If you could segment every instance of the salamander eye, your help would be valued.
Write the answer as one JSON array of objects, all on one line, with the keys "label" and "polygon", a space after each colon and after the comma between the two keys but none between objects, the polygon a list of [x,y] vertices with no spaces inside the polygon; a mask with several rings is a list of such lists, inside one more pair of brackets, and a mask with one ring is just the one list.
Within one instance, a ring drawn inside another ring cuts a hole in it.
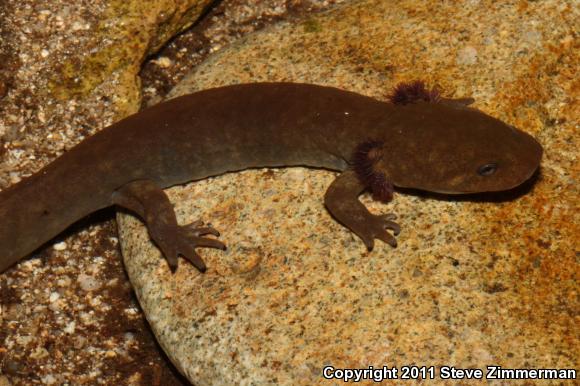
[{"label": "salamander eye", "polygon": [[477,173],[481,176],[488,176],[492,175],[496,172],[497,168],[497,164],[495,163],[490,163],[482,165],[478,168]]}]

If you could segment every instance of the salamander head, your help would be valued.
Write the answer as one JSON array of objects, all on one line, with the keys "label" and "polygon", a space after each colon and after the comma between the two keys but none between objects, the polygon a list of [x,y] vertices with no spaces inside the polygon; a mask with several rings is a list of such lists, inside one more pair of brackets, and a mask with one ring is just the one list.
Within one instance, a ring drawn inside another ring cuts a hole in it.
[{"label": "salamander head", "polygon": [[[456,103],[452,101],[435,103],[422,101],[398,106],[390,127],[371,141],[360,145],[355,156],[355,165],[360,177],[367,181],[373,190],[380,191],[384,186],[373,187],[372,181],[389,181],[396,186],[449,194],[476,193],[509,190],[528,180],[539,167],[543,149],[533,137],[478,110],[466,107],[465,103]],[[375,176],[382,175],[382,179]]]}]

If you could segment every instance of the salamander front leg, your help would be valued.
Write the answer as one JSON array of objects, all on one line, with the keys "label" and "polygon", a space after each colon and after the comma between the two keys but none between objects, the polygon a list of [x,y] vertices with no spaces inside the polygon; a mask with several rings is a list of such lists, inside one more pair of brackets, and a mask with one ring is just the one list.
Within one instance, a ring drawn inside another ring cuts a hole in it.
[{"label": "salamander front leg", "polygon": [[129,210],[140,216],[145,222],[151,238],[161,250],[173,272],[177,269],[179,255],[189,260],[200,272],[206,272],[206,266],[199,254],[194,249],[198,247],[208,247],[226,250],[225,244],[213,238],[200,237],[209,234],[219,236],[219,232],[211,227],[203,227],[203,223],[198,221],[185,226],[178,225],[173,207],[165,193],[152,180],[137,180],[126,184],[115,191],[112,196],[112,203]]},{"label": "salamander front leg", "polygon": [[358,196],[366,189],[365,185],[361,183],[355,172],[351,170],[347,170],[337,177],[328,188],[325,194],[325,204],[330,213],[341,223],[352,231],[363,240],[369,251],[373,249],[374,245],[374,239],[379,239],[395,248],[397,244],[395,237],[386,230],[389,229],[393,231],[394,235],[398,235],[400,231],[399,225],[391,220],[396,218],[394,214],[380,215],[375,215],[369,212],[367,208],[358,200]]}]

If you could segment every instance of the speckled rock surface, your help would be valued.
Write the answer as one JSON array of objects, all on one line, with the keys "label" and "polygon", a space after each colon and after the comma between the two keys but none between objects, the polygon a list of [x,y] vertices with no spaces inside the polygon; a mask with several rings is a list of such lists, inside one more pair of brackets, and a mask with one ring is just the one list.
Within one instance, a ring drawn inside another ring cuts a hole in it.
[{"label": "speckled rock surface", "polygon": [[139,221],[130,216],[120,216],[120,233],[127,270],[156,336],[174,363],[196,385],[266,384],[299,385],[323,384],[322,368],[419,365],[484,368],[495,364],[511,368],[579,368],[578,227],[578,80],[576,76],[579,49],[574,39],[574,22],[580,16],[570,1],[506,2],[469,1],[457,8],[448,3],[366,0],[300,23],[283,24],[255,35],[211,58],[175,90],[178,94],[228,83],[267,80],[288,80],[332,85],[380,98],[398,81],[419,78],[440,86],[450,95],[476,97],[475,106],[536,136],[546,149],[541,176],[527,194],[501,201],[438,200],[432,197],[398,194],[389,206],[361,197],[372,212],[397,212],[403,229],[397,250],[380,243],[371,254],[354,235],[331,219],[323,207],[322,198],[335,173],[303,169],[257,170],[229,174],[168,190],[181,224],[203,218],[221,231],[229,251],[200,250],[210,270],[202,275],[184,261],[173,276]]},{"label": "speckled rock surface", "polygon": [[[115,87],[116,94],[113,99],[119,110],[119,116],[123,117],[138,110],[140,99],[140,80],[138,76],[141,64],[146,56],[156,51],[173,36],[191,25],[212,0],[157,0],[144,6],[141,0],[111,0],[97,4],[101,8],[98,20],[92,23],[84,20],[81,15],[73,26],[73,31],[86,34],[88,38],[84,48],[79,54],[64,62],[59,70],[51,78],[48,83],[48,90],[60,99],[65,100],[75,97],[88,95],[97,87]],[[62,17],[76,17],[75,12],[67,8],[62,10]]]}]

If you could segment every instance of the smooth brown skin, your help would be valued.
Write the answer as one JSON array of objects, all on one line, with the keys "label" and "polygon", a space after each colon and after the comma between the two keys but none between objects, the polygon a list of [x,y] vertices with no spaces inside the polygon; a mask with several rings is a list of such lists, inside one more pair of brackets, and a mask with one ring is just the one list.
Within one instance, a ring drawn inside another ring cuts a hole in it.
[{"label": "smooth brown skin", "polygon": [[[207,269],[194,248],[201,247],[226,248],[220,241],[202,236],[209,234],[218,235],[217,231],[198,222],[185,226],[178,226],[172,206],[162,188],[228,172],[258,167],[305,166],[342,171],[325,194],[325,205],[335,218],[362,238],[368,248],[372,249],[375,237],[396,246],[395,238],[386,230],[400,231],[392,215],[378,216],[372,214],[357,200],[360,193],[370,186],[350,168],[353,154],[362,141],[373,140],[380,144],[373,152],[372,171],[395,186],[454,194],[508,190],[527,180],[539,166],[543,148],[531,136],[477,110],[465,107],[462,100],[433,103],[422,102],[399,106],[335,88],[289,83],[256,83],[211,89],[180,97],[155,106],[120,121],[85,140],[37,173],[0,193],[0,273],[31,253],[81,218],[97,210],[114,205],[133,211],[145,220],[151,237],[162,251],[172,269],[177,268],[177,256],[185,257],[201,271]],[[497,164],[497,170],[490,176],[478,175],[478,168],[489,163]]]}]

